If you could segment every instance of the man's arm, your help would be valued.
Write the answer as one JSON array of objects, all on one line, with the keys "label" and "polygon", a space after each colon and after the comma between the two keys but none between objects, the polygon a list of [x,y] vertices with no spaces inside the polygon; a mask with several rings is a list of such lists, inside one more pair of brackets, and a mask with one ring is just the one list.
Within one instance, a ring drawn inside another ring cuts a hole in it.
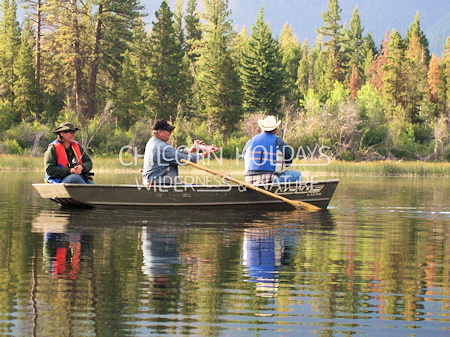
[{"label": "man's arm", "polygon": [[86,174],[91,170],[92,170],[93,164],[89,156],[85,150],[80,146],[80,150],[82,154],[82,159],[83,173]]},{"label": "man's arm", "polygon": [[276,148],[280,150],[283,153],[285,162],[285,166],[287,167],[291,165],[293,161],[294,157],[293,153],[292,148],[285,143],[281,138],[277,137],[276,146]]}]

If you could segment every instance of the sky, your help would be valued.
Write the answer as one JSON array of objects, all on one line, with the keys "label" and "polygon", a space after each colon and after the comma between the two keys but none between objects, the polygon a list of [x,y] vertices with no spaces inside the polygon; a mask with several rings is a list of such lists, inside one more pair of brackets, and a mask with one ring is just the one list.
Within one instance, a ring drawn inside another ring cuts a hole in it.
[{"label": "sky", "polygon": [[[376,44],[380,45],[387,31],[397,30],[404,37],[408,26],[412,23],[417,12],[419,12],[421,26],[430,41],[430,47],[439,50],[445,42],[445,37],[433,37],[434,26],[440,23],[448,26],[448,36],[450,36],[450,0],[339,0],[339,5],[342,10],[341,17],[341,24],[349,22],[356,5],[358,6],[362,25],[365,29],[364,33],[371,32],[374,36]],[[245,24],[249,33],[258,15],[259,8],[264,4],[265,14],[265,21],[270,24],[272,32],[275,37],[279,35],[283,26],[287,21],[301,43],[306,38],[311,46],[317,38],[316,29],[323,24],[322,13],[328,9],[328,0],[229,0],[229,8],[232,12],[231,18],[235,27],[239,32]],[[142,5],[146,7],[149,15],[146,21],[151,22],[154,18],[154,12],[158,10],[162,0],[141,0]],[[169,4],[173,11],[176,0],[169,0]],[[432,46],[435,38],[439,40],[436,46]],[[197,2],[201,11],[201,0],[197,0]]]}]

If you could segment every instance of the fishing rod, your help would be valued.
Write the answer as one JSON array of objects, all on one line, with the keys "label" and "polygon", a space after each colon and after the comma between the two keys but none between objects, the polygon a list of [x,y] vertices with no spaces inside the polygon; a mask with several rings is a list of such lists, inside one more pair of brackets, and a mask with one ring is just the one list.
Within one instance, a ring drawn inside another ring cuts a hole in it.
[{"label": "fishing rod", "polygon": [[112,111],[111,106],[112,108],[113,103],[112,101],[108,101],[100,116],[100,119],[99,124],[97,128],[94,133],[86,144],[85,146],[83,143],[83,150],[84,148],[82,155],[87,151],[87,149],[94,138],[98,132],[102,127],[106,121],[111,117]]},{"label": "fishing rod", "polygon": [[[103,110],[100,116],[100,119],[99,124],[97,128],[89,140],[86,144],[85,146],[83,143],[83,152],[81,153],[80,160],[86,152],[90,144],[98,132],[102,127],[107,120],[111,117],[112,111],[112,107],[113,103],[112,101],[108,101]],[[72,161],[72,163],[75,167],[79,165],[79,161],[75,156]],[[90,176],[94,176],[94,173],[90,172],[86,173]]]}]

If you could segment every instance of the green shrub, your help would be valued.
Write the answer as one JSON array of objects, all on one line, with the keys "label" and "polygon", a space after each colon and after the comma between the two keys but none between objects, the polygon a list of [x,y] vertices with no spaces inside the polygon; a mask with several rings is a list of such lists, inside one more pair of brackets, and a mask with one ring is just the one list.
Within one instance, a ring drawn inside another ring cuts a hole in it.
[{"label": "green shrub", "polygon": [[11,128],[4,133],[5,138],[8,139],[15,140],[19,145],[23,149],[27,149],[34,154],[39,154],[44,153],[49,143],[54,139],[54,135],[51,128],[47,127],[49,126],[42,125],[35,121],[31,123],[23,122],[17,126]]},{"label": "green shrub", "polygon": [[6,130],[10,128],[13,125],[15,116],[14,110],[10,103],[8,102],[0,102],[0,130]]},{"label": "green shrub", "polygon": [[0,153],[18,155],[23,154],[24,150],[15,139],[6,139],[6,140],[0,143]]}]

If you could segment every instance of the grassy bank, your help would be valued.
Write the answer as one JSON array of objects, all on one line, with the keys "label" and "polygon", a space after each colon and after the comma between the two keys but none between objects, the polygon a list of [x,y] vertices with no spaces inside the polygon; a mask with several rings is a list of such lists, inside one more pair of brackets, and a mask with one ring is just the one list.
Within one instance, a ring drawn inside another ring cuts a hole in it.
[{"label": "grassy bank", "polygon": [[[410,162],[378,161],[380,162],[354,162],[332,161],[327,163],[296,162],[292,168],[300,170],[305,176],[315,175],[316,176],[374,176],[387,177],[395,176],[402,177],[450,177],[450,163]],[[93,159],[94,163],[94,171],[100,173],[104,172],[127,173],[134,173],[139,171],[143,165],[143,161],[141,157],[136,161],[132,158],[123,159],[121,163],[118,157],[114,158],[104,158],[98,157]],[[29,171],[39,171],[43,170],[43,157],[29,157],[13,155],[0,155],[0,170]],[[237,161],[233,159],[224,159],[220,161],[216,160],[205,160],[199,164],[215,170],[238,176],[242,174],[243,167],[241,161]],[[193,168],[187,167],[182,171],[193,171]]]}]

